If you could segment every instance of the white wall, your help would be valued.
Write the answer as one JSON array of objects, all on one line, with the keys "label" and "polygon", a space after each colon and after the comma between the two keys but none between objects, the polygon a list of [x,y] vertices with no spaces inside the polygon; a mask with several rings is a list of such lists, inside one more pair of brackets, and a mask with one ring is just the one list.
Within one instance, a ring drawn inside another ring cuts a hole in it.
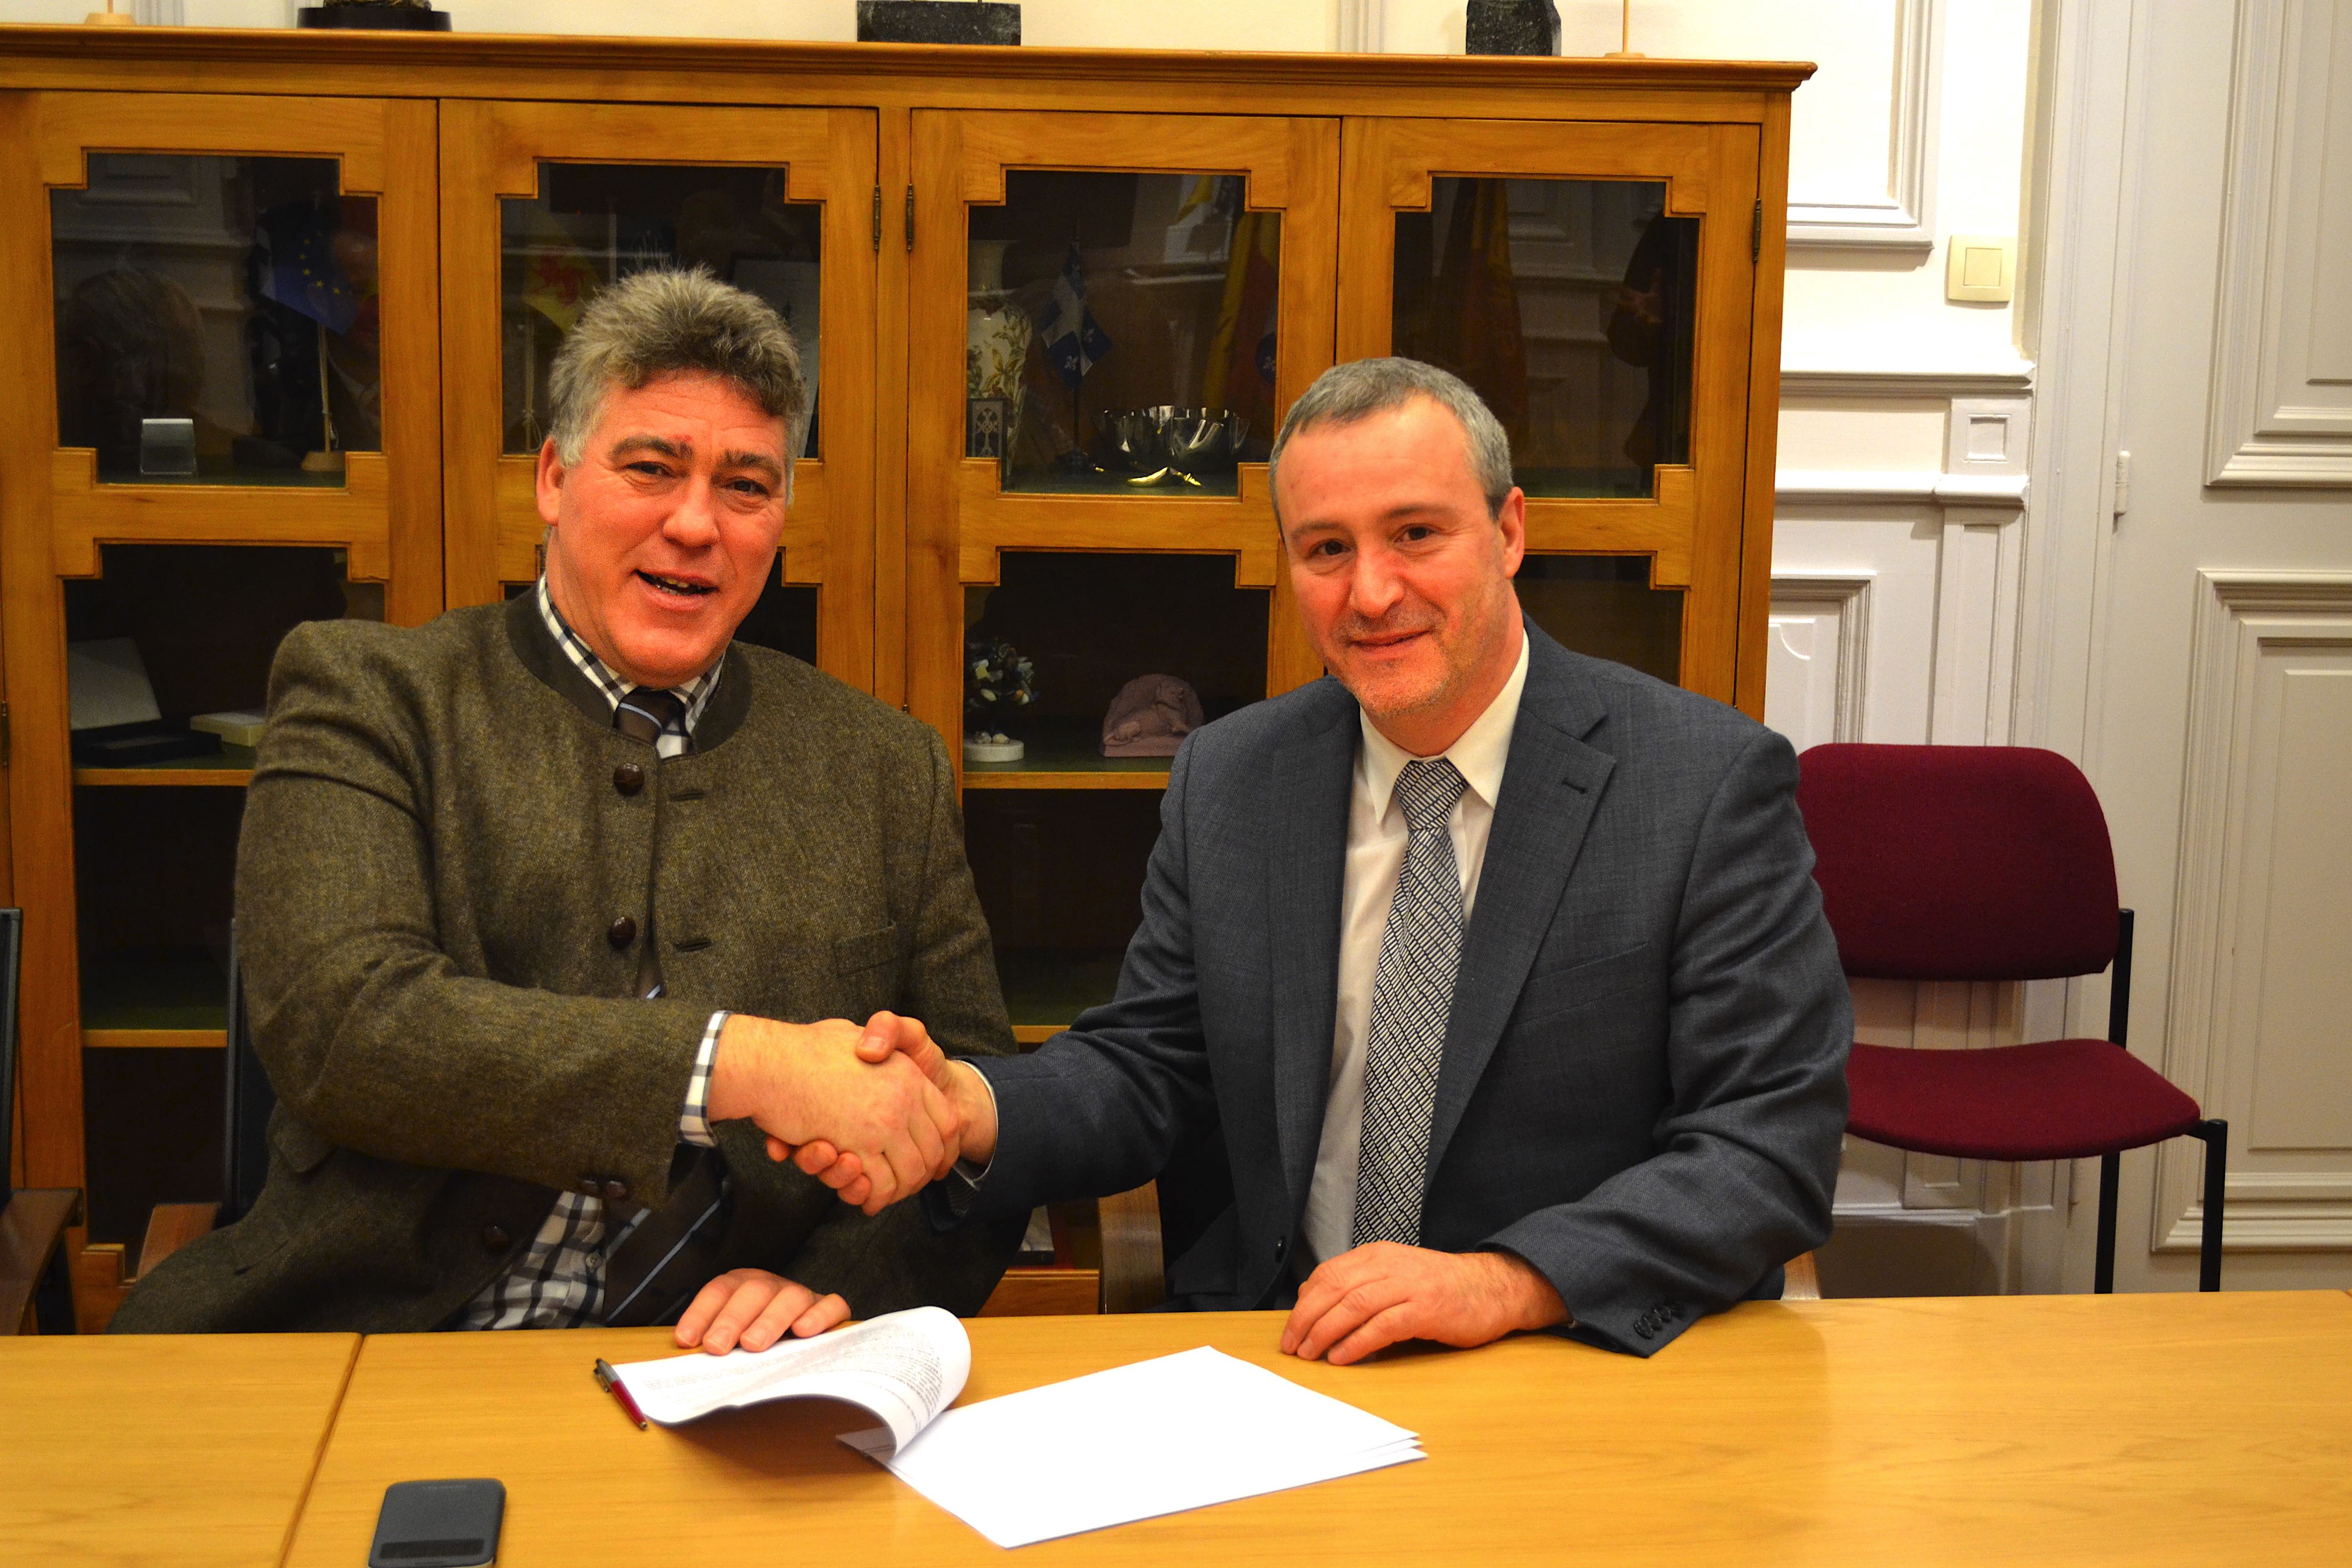
[{"label": "white wall", "polygon": [[[1944,247],[1949,235],[2018,233],[2033,0],[1633,0],[1632,47],[1653,56],[1812,59],[1821,69],[1795,96],[1772,670],[1767,713],[1801,746],[1832,739],[1979,743],[2010,741],[2029,510],[2024,501],[2032,367],[2018,355],[2012,308],[1944,300]],[[1852,1241],[1828,1261],[1879,1290],[2049,1288],[2056,1268],[2047,1234],[2070,1194],[2065,1172],[1987,1170],[1854,1148],[1840,1202]],[[1034,46],[1322,50],[1353,44],[1393,52],[1460,53],[1465,9],[1460,0],[1161,0],[1150,5],[1087,0],[1024,0],[1024,36]],[[715,0],[656,5],[638,0],[439,0],[460,29],[847,39],[854,31],[853,0]],[[1878,988],[1863,999],[1865,1038],[1978,1045],[2056,1028],[2063,994],[2050,985],[2022,995]],[[290,0],[134,0],[198,26],[283,26]],[[1619,46],[1617,0],[1559,0],[1566,53],[1598,55]],[[78,20],[91,0],[0,0],[0,20]]]}]

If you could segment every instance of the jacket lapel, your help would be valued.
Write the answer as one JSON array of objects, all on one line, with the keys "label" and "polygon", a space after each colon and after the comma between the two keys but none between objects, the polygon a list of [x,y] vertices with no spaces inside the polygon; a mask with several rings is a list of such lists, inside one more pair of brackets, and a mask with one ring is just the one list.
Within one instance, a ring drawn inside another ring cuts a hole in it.
[{"label": "jacket lapel", "polygon": [[1335,1019],[1340,915],[1351,781],[1358,740],[1357,708],[1333,682],[1333,701],[1275,755],[1270,779],[1273,824],[1268,868],[1270,969],[1274,1018],[1274,1076],[1279,1148],[1293,1216],[1302,1209],[1311,1182],[1327,1097]]},{"label": "jacket lapel", "polygon": [[1554,923],[1568,879],[1615,759],[1582,740],[1605,714],[1600,698],[1563,649],[1529,624],[1530,664],[1483,862],[1476,898],[1454,990],[1434,1104],[1426,1169],[1433,1174],[1495,1049],[1538,951]]}]

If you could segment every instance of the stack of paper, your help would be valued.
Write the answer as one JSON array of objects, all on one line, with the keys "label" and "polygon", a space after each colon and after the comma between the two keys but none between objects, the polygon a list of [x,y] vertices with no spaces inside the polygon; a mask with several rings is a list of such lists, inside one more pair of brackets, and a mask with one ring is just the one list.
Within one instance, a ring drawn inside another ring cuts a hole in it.
[{"label": "stack of paper", "polygon": [[894,1452],[890,1431],[877,1428],[842,1437],[998,1544],[1007,1548],[1235,1499],[1280,1490],[1423,1458],[1414,1433],[1205,1347],[946,1411]]}]

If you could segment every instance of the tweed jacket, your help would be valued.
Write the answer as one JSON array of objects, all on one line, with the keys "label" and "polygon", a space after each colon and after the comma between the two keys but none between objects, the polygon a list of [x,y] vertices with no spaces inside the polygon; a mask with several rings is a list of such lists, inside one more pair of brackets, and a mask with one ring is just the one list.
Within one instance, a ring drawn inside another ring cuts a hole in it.
[{"label": "tweed jacket", "polygon": [[[1529,667],[1450,1005],[1430,1135],[1420,1244],[1449,1252],[1499,1249],[1523,1257],[1555,1286],[1588,1342],[1648,1355],[1706,1313],[1747,1296],[1780,1294],[1782,1262],[1826,1238],[1844,1117],[1852,1010],[1793,795],[1798,769],[1787,741],[1727,707],[1560,647],[1529,624]],[[1331,1071],[1349,796],[1360,731],[1359,704],[1328,678],[1198,730],[1176,759],[1117,997],[1031,1055],[979,1062],[995,1092],[1000,1127],[991,1168],[964,1213],[979,1217],[1160,1180],[1172,1300],[1206,1310],[1287,1307],[1312,1259],[1299,1256]]]},{"label": "tweed jacket", "polygon": [[[527,595],[507,605],[458,609],[415,630],[346,620],[299,626],[280,647],[239,845],[236,897],[254,1043],[278,1096],[266,1187],[247,1218],[181,1248],[130,1294],[114,1326],[135,1331],[426,1330],[445,1325],[522,1253],[563,1188],[619,1181],[643,1204],[663,1201],[689,1071],[715,1008],[803,1022],[892,1008],[920,1018],[950,1053],[1010,1051],[1011,1037],[962,845],[952,768],[931,730],[778,652],[731,644],[689,752],[670,760],[613,730],[609,705],[560,653]],[[756,1130],[740,1121],[715,1128],[735,1194],[722,1267],[757,1265],[846,1298],[861,1317],[926,1302],[976,1311],[1017,1246],[1018,1220],[942,1237],[907,1204],[866,1218],[808,1176],[766,1159]],[[657,967],[666,994],[642,1000],[642,974]]]}]

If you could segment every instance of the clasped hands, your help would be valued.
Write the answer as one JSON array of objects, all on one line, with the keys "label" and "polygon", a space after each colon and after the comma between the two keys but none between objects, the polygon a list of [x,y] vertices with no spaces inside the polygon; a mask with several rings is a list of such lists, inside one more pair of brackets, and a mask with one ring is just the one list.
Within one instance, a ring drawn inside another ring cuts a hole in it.
[{"label": "clasped hands", "polygon": [[797,1026],[740,1014],[729,1017],[718,1042],[706,1108],[711,1121],[749,1119],[765,1134],[771,1158],[792,1161],[869,1215],[947,1175],[960,1158],[987,1159],[995,1137],[993,1104],[975,1073],[947,1058],[919,1021],[885,1011],[860,1026],[840,1018]]}]

